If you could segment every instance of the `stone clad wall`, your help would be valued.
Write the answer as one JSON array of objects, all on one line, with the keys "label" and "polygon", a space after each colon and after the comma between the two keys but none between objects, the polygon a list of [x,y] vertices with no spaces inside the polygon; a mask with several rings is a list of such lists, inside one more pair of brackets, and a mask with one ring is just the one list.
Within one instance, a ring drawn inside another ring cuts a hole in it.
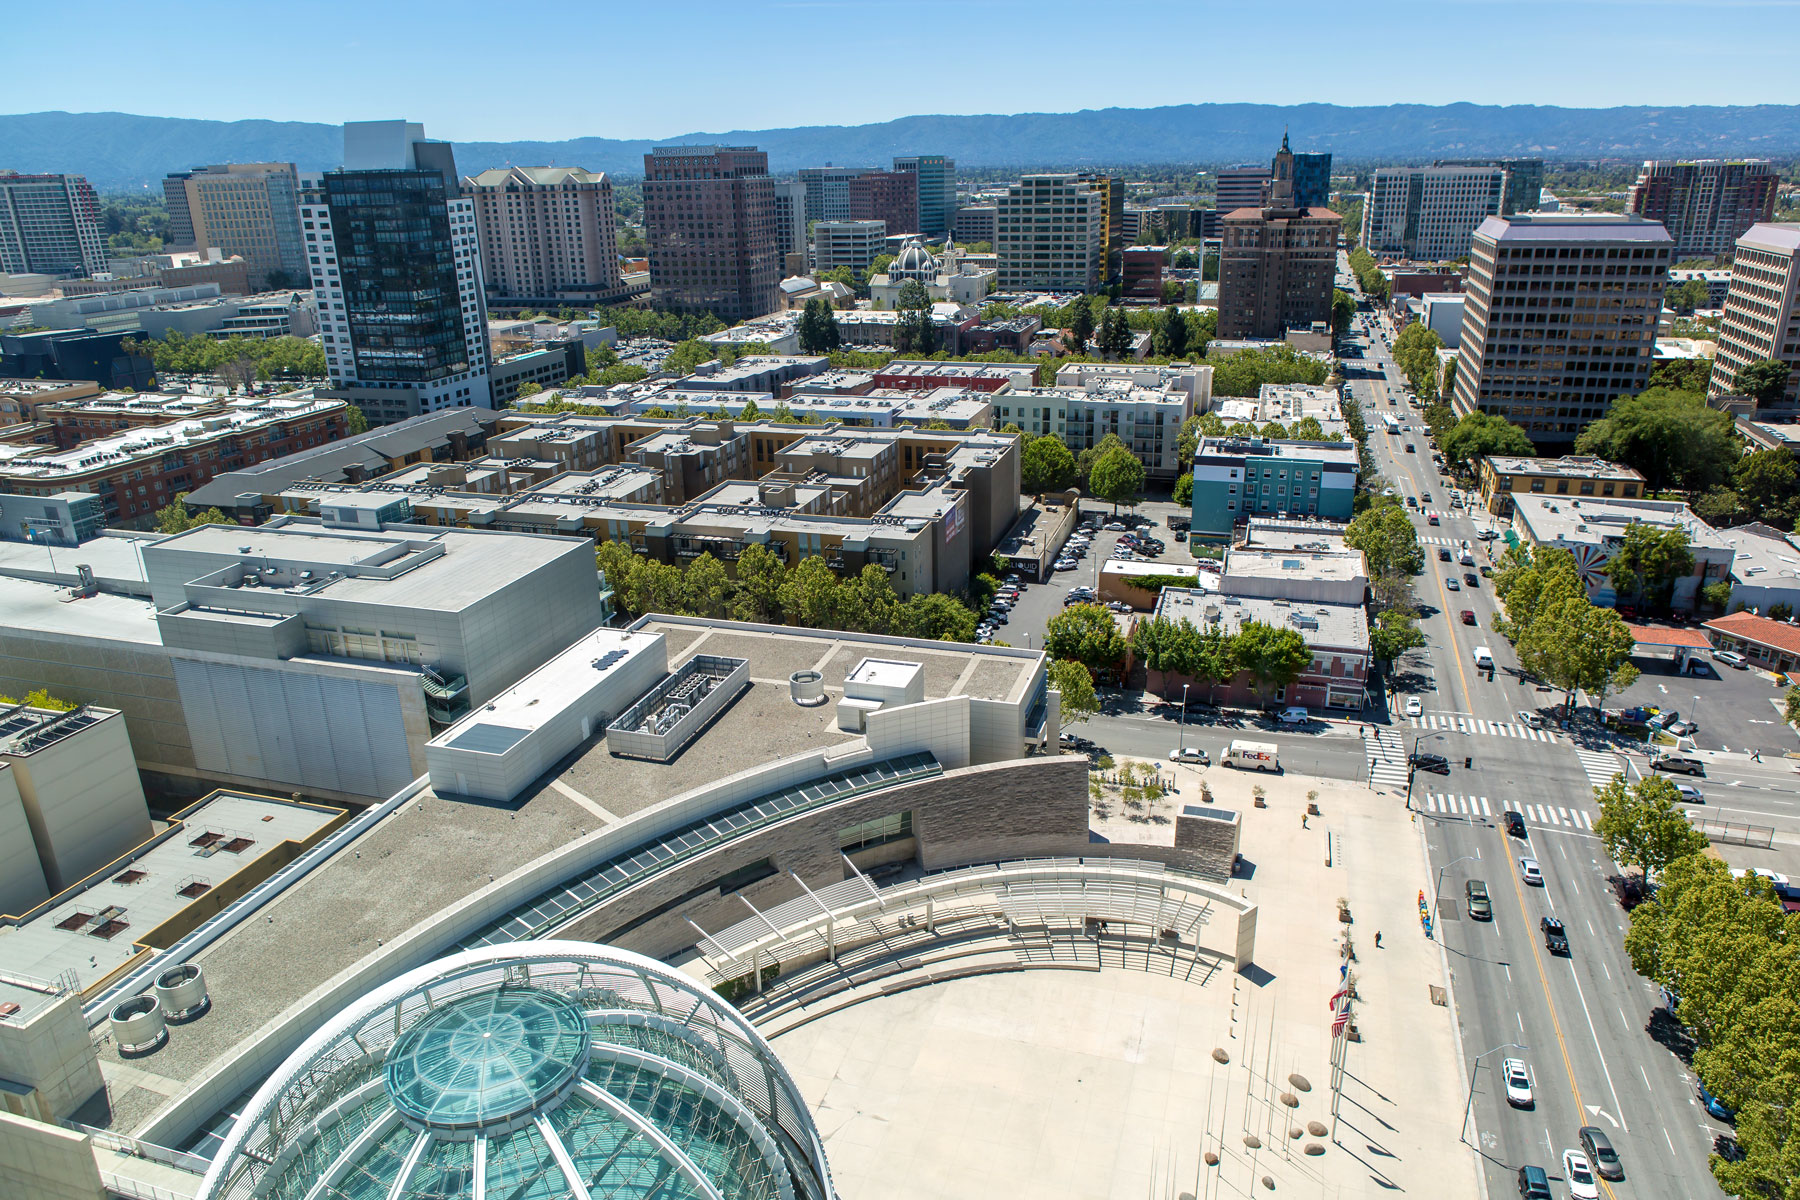
[{"label": "stone clad wall", "polygon": [[[681,865],[559,930],[555,936],[604,942],[657,957],[666,957],[693,945],[699,936],[689,919],[708,931],[722,930],[751,916],[744,900],[763,910],[802,894],[789,870],[815,888],[844,880],[846,871],[839,847],[839,830],[851,825],[911,809],[922,865],[931,869],[1018,857],[1083,854],[1087,848],[1087,761],[1079,756],[1023,758],[949,772],[945,775],[859,797],[759,831]],[[721,894],[715,884],[723,876],[767,858],[778,872],[731,893]],[[645,915],[702,888],[708,889],[647,920]]]}]

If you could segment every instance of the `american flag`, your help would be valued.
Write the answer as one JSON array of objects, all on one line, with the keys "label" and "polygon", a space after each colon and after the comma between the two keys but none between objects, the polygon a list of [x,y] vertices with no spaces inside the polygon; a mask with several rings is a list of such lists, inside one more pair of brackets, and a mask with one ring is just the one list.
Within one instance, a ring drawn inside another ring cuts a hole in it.
[{"label": "american flag", "polygon": [[1332,1036],[1335,1038],[1342,1035],[1347,1025],[1349,1018],[1348,1010],[1338,1013],[1334,1020],[1332,1028]]}]

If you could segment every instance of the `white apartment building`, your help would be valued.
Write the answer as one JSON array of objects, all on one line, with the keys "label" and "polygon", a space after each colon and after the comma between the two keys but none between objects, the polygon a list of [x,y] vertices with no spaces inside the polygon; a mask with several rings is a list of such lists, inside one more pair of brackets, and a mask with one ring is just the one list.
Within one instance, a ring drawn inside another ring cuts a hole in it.
[{"label": "white apartment building", "polygon": [[1093,181],[1072,173],[1026,175],[998,201],[995,246],[1000,265],[1000,288],[1004,291],[1044,290],[1055,291],[1088,291],[1098,286],[1101,278],[1101,247],[1107,219],[1106,192]]},{"label": "white apartment building", "polygon": [[1076,454],[1115,433],[1145,465],[1147,477],[1171,481],[1187,469],[1177,451],[1180,429],[1187,418],[1212,406],[1212,368],[1208,366],[1149,366],[1092,363],[1067,365],[1058,372],[1054,388],[1005,388],[991,395],[995,425],[1017,424],[1026,435],[1057,435]]},{"label": "white apartment building", "polygon": [[823,272],[845,267],[859,275],[867,276],[875,258],[885,251],[886,223],[881,220],[820,220],[813,227],[813,270]]},{"label": "white apartment building", "polygon": [[1785,420],[1800,412],[1800,267],[1800,223],[1758,223],[1738,239],[1709,388],[1712,397],[1736,394],[1736,377],[1743,368],[1762,360],[1777,359],[1789,365],[1789,377],[1781,397],[1773,403],[1756,406],[1756,417],[1765,419],[1778,414]]},{"label": "white apartment building", "polygon": [[1486,217],[1500,214],[1508,175],[1503,167],[1446,167],[1383,168],[1376,171],[1364,206],[1361,242],[1373,255],[1427,261],[1438,261],[1467,256],[1474,231]]}]

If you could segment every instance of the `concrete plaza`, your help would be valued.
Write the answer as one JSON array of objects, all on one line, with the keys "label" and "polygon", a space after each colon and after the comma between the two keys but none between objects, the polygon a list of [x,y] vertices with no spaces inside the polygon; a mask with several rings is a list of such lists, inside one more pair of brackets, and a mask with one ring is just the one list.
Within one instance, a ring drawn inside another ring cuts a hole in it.
[{"label": "concrete plaza", "polygon": [[[1415,895],[1431,888],[1416,827],[1398,802],[1357,785],[1304,777],[1247,775],[1215,767],[1203,771],[1217,806],[1242,813],[1244,874],[1230,883],[1259,903],[1256,966],[1244,974],[1105,936],[1064,941],[1060,955],[1023,945],[1004,955],[1065,968],[978,975],[854,1003],[775,1037],[775,1045],[817,1113],[839,1190],[855,1200],[920,1196],[1214,1197],[1278,1192],[1308,1196],[1477,1195],[1476,1158],[1457,1138],[1464,1097],[1450,1009],[1434,1003],[1433,986],[1446,983],[1436,943],[1423,938]],[[1333,1134],[1329,998],[1339,985],[1345,929],[1354,937],[1355,1031]],[[1121,813],[1096,826],[1096,836],[1122,841],[1173,842],[1173,826],[1153,819],[1199,801],[1201,771],[1177,768],[1180,791],[1133,821]],[[1338,899],[1348,900],[1353,924],[1338,921]],[[1321,812],[1300,823],[1312,790]],[[1265,788],[1267,808],[1254,808],[1256,785]]]}]

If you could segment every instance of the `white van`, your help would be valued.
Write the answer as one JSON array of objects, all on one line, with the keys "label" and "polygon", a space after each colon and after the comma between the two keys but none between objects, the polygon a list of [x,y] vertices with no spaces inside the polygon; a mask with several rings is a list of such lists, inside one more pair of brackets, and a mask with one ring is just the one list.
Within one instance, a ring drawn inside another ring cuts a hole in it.
[{"label": "white van", "polygon": [[1490,647],[1478,646],[1473,649],[1473,660],[1478,669],[1492,671],[1494,667],[1494,662]]},{"label": "white van", "polygon": [[1223,764],[1237,769],[1279,772],[1278,748],[1275,744],[1233,740],[1227,748],[1223,758]]}]

